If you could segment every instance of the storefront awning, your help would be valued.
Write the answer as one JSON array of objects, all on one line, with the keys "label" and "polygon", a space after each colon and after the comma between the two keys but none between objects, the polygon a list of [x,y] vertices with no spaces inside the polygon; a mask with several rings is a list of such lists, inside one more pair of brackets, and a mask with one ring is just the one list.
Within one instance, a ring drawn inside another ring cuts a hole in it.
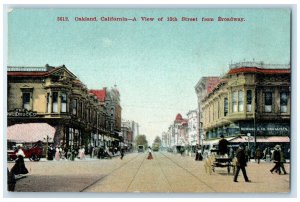
[{"label": "storefront awning", "polygon": [[[266,136],[262,137],[258,136],[257,138],[256,136],[256,142],[264,142],[264,143],[268,142],[272,143],[275,142],[282,143],[286,143],[290,142],[290,138],[287,136]],[[243,142],[245,143],[249,141],[250,142],[254,142],[254,138],[255,137],[251,136],[248,141],[248,136],[243,136],[236,138],[228,142],[238,143]]]},{"label": "storefront awning", "polygon": [[7,130],[7,140],[12,142],[21,143],[29,142],[28,143],[40,141],[45,142],[47,141],[47,137],[48,135],[48,140],[49,142],[53,142],[53,140],[55,132],[55,128],[46,123],[28,123],[26,124],[16,124],[8,127]]},{"label": "storefront awning", "polygon": [[[218,144],[220,140],[220,137],[219,139],[209,140],[207,140],[203,141],[203,145],[208,145],[209,144],[214,145],[218,145]],[[236,137],[225,137],[224,139],[228,140],[226,141],[232,142],[230,141]]]}]

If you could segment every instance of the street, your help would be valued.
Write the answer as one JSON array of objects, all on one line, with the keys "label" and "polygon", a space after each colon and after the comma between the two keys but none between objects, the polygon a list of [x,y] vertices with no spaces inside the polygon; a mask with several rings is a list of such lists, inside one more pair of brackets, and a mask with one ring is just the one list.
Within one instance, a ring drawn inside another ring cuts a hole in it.
[{"label": "street", "polygon": [[[26,161],[25,163],[29,173],[27,177],[17,180],[15,191],[18,192],[112,192],[125,193],[123,192],[162,193],[170,192],[179,193],[273,193],[288,193],[290,190],[290,175],[279,175],[275,173],[271,174],[269,170],[273,167],[273,163],[262,162],[258,164],[254,162],[250,162],[246,168],[248,176],[252,183],[246,183],[243,178],[241,171],[237,183],[233,181],[233,177],[232,170],[229,175],[226,168],[217,168],[211,175],[205,172],[204,165],[204,161],[195,161],[193,157],[185,156],[164,152],[154,152],[153,156],[154,160],[146,160],[147,153],[134,153],[126,154],[122,161],[118,156],[111,159],[91,159],[71,161],[46,161],[34,162]],[[285,164],[286,171],[290,174],[290,164]],[[9,169],[13,166],[13,162],[8,162]]]}]

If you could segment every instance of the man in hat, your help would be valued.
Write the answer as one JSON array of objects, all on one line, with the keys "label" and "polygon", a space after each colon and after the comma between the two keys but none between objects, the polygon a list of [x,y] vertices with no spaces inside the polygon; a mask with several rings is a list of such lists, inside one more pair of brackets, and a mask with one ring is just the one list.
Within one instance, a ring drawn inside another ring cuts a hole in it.
[{"label": "man in hat", "polygon": [[224,138],[224,135],[219,136],[222,138],[219,140],[218,148],[219,152],[220,155],[224,155],[228,153],[228,146],[229,142]]},{"label": "man in hat", "polygon": [[236,154],[237,161],[236,166],[237,167],[234,177],[234,182],[239,182],[237,181],[238,175],[240,170],[242,170],[243,175],[245,180],[245,182],[251,182],[248,178],[245,167],[247,166],[247,163],[245,151],[245,146],[242,142],[239,146],[239,147]]},{"label": "man in hat", "polygon": [[275,170],[278,171],[278,174],[281,174],[280,167],[281,166],[280,163],[281,158],[280,149],[281,151],[280,145],[276,145],[274,148],[274,150],[272,154],[272,159],[275,164],[273,168],[269,171],[273,174],[274,169]]}]

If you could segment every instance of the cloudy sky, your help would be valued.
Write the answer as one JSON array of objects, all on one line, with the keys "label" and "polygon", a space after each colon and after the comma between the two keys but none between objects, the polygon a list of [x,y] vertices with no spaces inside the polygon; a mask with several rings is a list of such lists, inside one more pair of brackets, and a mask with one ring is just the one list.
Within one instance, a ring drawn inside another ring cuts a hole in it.
[{"label": "cloudy sky", "polygon": [[[8,16],[8,57],[7,65],[12,66],[42,66],[46,64],[57,66],[64,64],[71,71],[90,89],[99,89],[116,85],[121,94],[122,118],[140,123],[140,132],[147,135],[149,142],[168,128],[179,112],[185,117],[187,112],[197,108],[197,98],[194,87],[202,76],[220,76],[228,71],[228,63],[245,61],[263,61],[267,63],[289,64],[290,60],[290,11],[286,9],[170,9],[38,9],[26,9],[13,9]],[[218,17],[227,17],[244,18],[243,22],[219,22]],[[130,18],[138,21],[101,21],[101,17]],[[75,21],[76,17],[98,18],[96,22],[89,22]],[[197,21],[182,21],[182,17],[197,18]],[[152,17],[154,21],[142,21],[141,17]],[[57,17],[67,17],[69,21],[58,21]],[[215,20],[202,22],[202,17]],[[178,21],[166,21],[169,16]],[[163,16],[162,22],[157,20]]]}]

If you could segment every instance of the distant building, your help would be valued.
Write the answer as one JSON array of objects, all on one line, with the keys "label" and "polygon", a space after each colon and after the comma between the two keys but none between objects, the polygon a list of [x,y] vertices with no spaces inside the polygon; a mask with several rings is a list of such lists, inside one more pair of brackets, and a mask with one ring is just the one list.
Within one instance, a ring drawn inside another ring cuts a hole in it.
[{"label": "distant building", "polygon": [[183,119],[181,114],[177,114],[175,119],[174,122],[174,128],[175,144],[177,146],[184,146],[188,145],[188,137],[187,130],[188,124],[187,119]]},{"label": "distant building", "polygon": [[199,128],[198,121],[198,110],[192,110],[187,113],[188,127],[188,144],[192,146],[195,146],[196,144],[200,144]]}]

